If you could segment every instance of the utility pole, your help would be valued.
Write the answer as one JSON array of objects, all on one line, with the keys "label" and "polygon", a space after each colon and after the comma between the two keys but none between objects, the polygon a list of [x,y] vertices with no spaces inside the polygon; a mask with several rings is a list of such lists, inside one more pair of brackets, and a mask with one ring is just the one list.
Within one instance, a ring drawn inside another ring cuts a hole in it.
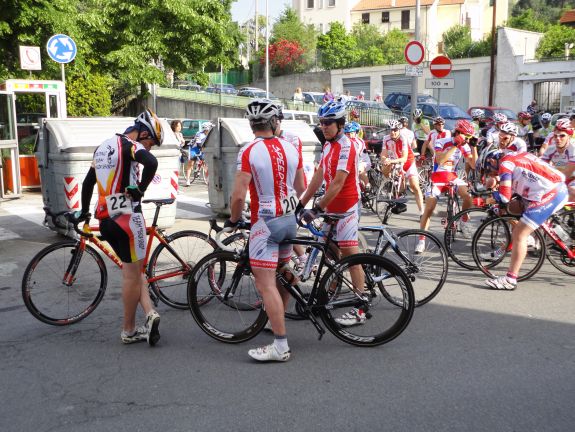
[{"label": "utility pole", "polygon": [[[418,77],[413,75],[411,86],[411,109],[412,113],[417,107],[418,82]],[[415,30],[414,39],[419,42],[420,36],[420,0],[416,0],[415,26]],[[411,115],[409,119],[410,125],[413,130],[413,115]]]},{"label": "utility pole", "polygon": [[490,61],[490,70],[489,93],[489,100],[488,105],[493,107],[494,103],[493,97],[494,89],[495,63],[496,37],[496,6],[497,0],[493,0],[493,7],[492,28],[491,33],[492,39]]},{"label": "utility pole", "polygon": [[265,48],[266,52],[265,54],[266,68],[265,72],[266,90],[266,98],[270,97],[269,96],[269,18],[268,1],[270,0],[266,0],[266,11],[265,9],[266,17],[266,35]]},{"label": "utility pole", "polygon": [[255,50],[257,54],[258,48],[259,50],[258,35],[258,30],[259,32],[258,25],[258,6],[259,0],[255,0],[255,15],[254,24]]}]

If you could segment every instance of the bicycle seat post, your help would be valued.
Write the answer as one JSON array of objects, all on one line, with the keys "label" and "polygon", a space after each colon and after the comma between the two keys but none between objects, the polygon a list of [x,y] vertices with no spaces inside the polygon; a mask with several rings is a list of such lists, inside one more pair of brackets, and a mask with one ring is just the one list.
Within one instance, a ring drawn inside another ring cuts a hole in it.
[{"label": "bicycle seat post", "polygon": [[160,209],[163,204],[159,202],[155,202],[156,208],[152,224],[150,225],[153,227],[157,227],[157,222],[159,215]]}]

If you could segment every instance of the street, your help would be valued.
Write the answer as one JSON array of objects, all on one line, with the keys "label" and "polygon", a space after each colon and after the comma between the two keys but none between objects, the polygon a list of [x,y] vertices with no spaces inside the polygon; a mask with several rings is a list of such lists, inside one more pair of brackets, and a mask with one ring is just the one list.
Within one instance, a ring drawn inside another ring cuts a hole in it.
[{"label": "street", "polygon": [[[55,328],[37,321],[27,311],[21,298],[21,280],[25,267],[38,250],[62,238],[42,226],[42,197],[40,192],[26,192],[22,198],[0,202],[0,363],[1,379],[0,430],[4,432],[91,431],[377,431],[572,431],[575,423],[573,400],[575,393],[575,286],[573,279],[545,263],[539,273],[510,293],[483,289],[484,275],[465,270],[450,261],[448,280],[439,295],[427,305],[417,309],[406,331],[389,344],[369,349],[349,346],[327,333],[320,342],[309,321],[286,321],[292,357],[288,363],[257,364],[248,357],[247,349],[271,342],[271,335],[263,333],[245,344],[229,345],[212,340],[199,329],[188,312],[159,305],[161,340],[153,349],[143,343],[125,346],[121,342],[121,272],[106,259],[109,280],[106,296],[94,313],[76,325]],[[208,232],[207,187],[198,181],[178,194],[176,223],[168,232],[191,228]],[[414,201],[409,202],[407,212],[390,220],[393,229],[417,228]],[[443,240],[439,217],[433,217],[431,230]],[[366,214],[361,223],[374,224],[378,218]]]}]

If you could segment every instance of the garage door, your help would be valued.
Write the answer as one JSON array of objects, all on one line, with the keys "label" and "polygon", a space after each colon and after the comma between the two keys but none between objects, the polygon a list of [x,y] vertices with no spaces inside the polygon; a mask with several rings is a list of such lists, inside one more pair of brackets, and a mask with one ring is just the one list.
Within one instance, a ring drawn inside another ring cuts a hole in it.
[{"label": "garage door", "polygon": [[365,94],[365,100],[371,100],[370,91],[370,77],[358,77],[356,78],[343,78],[343,86],[344,94],[348,90],[350,91],[352,96],[358,96],[362,90]]},{"label": "garage door", "polygon": [[386,96],[393,92],[402,92],[411,93],[411,78],[407,77],[404,75],[389,75],[385,76],[382,76],[383,90],[383,99],[385,100]]},{"label": "garage door", "polygon": [[469,70],[461,70],[457,71],[453,71],[445,78],[450,78],[454,79],[454,89],[441,89],[441,91],[436,89],[432,92],[434,97],[441,102],[452,103],[457,105],[466,111],[469,106],[470,76]]}]

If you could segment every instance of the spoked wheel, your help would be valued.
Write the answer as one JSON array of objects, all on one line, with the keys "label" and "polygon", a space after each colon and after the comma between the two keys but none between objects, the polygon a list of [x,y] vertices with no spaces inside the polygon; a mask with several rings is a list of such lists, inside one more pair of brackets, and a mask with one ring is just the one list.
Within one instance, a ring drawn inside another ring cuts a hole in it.
[{"label": "spoked wheel", "polygon": [[[546,235],[545,237],[547,248],[547,260],[556,268],[567,275],[575,276],[575,260],[569,258],[567,252],[557,245],[554,240],[553,240]],[[562,228],[569,236],[569,240],[563,242],[573,252],[575,252],[575,210],[563,210],[556,215]]]},{"label": "spoked wheel", "polygon": [[202,181],[203,181],[205,185],[208,185],[209,183],[209,176],[208,167],[207,163],[204,162],[201,168]]},{"label": "spoked wheel", "polygon": [[454,215],[447,223],[444,234],[444,243],[448,254],[455,263],[464,268],[470,270],[478,270],[477,266],[473,258],[471,245],[473,236],[481,224],[490,217],[487,209],[477,208],[471,208],[462,211]]}]

